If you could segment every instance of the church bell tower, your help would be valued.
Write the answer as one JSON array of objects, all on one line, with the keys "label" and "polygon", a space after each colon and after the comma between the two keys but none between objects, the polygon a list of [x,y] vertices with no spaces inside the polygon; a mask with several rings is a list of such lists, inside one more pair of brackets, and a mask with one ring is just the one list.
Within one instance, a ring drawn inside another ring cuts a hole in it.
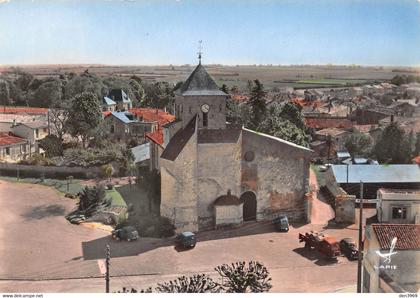
[{"label": "church bell tower", "polygon": [[177,118],[183,122],[183,128],[190,122],[190,120],[197,115],[198,125],[198,129],[222,129],[226,128],[226,99],[228,95],[219,89],[213,78],[208,73],[201,63],[201,48],[198,55],[199,62],[194,70],[180,88],[175,91],[175,113]]}]

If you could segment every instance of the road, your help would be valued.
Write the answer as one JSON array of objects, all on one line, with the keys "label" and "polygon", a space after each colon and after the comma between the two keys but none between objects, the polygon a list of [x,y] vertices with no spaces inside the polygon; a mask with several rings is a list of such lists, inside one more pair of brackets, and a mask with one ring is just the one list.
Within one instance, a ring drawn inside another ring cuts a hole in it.
[{"label": "road", "polygon": [[[173,239],[142,238],[135,242],[117,242],[111,239],[109,232],[69,224],[62,216],[74,207],[75,201],[60,196],[54,189],[38,185],[22,184],[0,181],[0,205],[3,215],[0,220],[0,292],[102,292],[104,287],[102,276],[98,269],[97,260],[103,258],[106,244],[111,245],[111,290],[116,291],[124,285],[141,289],[183,274],[190,275],[195,273],[204,272],[214,275],[213,268],[224,263],[231,263],[237,261],[257,260],[266,265],[272,278],[273,292],[332,292],[355,284],[357,263],[340,256],[337,263],[331,263],[316,252],[303,249],[303,244],[298,242],[298,233],[312,230],[323,231],[325,224],[293,225],[288,233],[276,233],[270,223],[248,223],[237,229],[202,232],[197,235],[198,242],[196,248],[188,251],[176,251],[173,246]],[[353,228],[334,228],[329,228],[324,232],[339,238],[350,237],[357,238],[357,230]]]}]

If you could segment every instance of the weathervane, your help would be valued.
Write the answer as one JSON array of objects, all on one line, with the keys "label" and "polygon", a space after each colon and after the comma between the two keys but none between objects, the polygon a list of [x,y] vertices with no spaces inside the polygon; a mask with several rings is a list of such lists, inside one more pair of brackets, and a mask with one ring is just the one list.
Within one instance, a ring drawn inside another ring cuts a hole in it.
[{"label": "weathervane", "polygon": [[198,54],[199,64],[201,64],[202,52],[202,40],[199,40]]}]

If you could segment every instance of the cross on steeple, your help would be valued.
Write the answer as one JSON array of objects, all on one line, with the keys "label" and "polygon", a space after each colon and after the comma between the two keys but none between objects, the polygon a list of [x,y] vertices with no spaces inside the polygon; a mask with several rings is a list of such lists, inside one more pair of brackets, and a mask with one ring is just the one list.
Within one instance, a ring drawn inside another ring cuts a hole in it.
[{"label": "cross on steeple", "polygon": [[199,40],[198,54],[199,64],[201,64],[202,52],[202,40]]}]

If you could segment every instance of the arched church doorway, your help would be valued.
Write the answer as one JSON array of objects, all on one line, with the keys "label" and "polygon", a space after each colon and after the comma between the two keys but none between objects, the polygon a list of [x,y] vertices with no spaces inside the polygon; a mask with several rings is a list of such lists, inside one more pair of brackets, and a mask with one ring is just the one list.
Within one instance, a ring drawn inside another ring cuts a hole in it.
[{"label": "arched church doorway", "polygon": [[256,196],[252,191],[248,191],[244,193],[243,193],[240,198],[242,200],[243,204],[243,220],[246,221],[251,221],[256,220],[257,203]]}]

